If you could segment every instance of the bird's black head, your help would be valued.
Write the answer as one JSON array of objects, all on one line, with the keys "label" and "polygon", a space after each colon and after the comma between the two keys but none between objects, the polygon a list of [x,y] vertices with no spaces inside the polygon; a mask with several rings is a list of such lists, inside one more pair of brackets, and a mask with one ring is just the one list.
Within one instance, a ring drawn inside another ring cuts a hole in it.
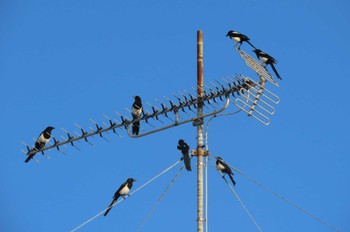
[{"label": "bird's black head", "polygon": [[136,180],[132,178],[128,178],[127,181],[129,183],[135,182]]},{"label": "bird's black head", "polygon": [[231,35],[231,34],[235,31],[232,30],[228,31],[227,35],[226,36],[226,37]]},{"label": "bird's black head", "polygon": [[217,160],[224,160],[222,158],[218,156],[217,158],[216,156]]},{"label": "bird's black head", "polygon": [[140,97],[136,95],[137,96],[133,96],[134,100],[135,98],[135,103],[141,103],[141,98]]},{"label": "bird's black head", "polygon": [[54,129],[56,129],[54,127],[50,126],[48,126],[45,130],[45,131],[50,132]]},{"label": "bird's black head", "polygon": [[184,144],[184,140],[182,139],[181,138],[178,142],[179,146],[180,145]]}]

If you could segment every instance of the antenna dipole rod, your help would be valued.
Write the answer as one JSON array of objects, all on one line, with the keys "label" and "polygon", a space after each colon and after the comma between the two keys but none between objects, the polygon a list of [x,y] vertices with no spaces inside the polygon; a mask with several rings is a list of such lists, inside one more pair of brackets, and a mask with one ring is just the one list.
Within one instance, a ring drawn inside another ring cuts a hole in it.
[{"label": "antenna dipole rod", "polygon": [[197,32],[197,118],[198,122],[197,129],[197,232],[203,232],[205,218],[203,216],[203,157],[204,153],[203,146],[203,103],[203,98],[202,100],[203,94],[203,33],[200,29]]}]

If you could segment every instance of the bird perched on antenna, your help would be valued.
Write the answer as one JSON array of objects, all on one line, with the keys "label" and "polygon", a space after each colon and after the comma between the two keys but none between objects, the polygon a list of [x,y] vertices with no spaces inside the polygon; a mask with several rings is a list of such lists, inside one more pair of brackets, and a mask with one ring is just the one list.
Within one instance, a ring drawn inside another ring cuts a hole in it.
[{"label": "bird perched on antenna", "polygon": [[184,163],[187,171],[191,171],[191,166],[189,153],[189,149],[190,149],[187,143],[182,139],[181,138],[178,142],[178,144],[177,149],[180,150],[183,156]]},{"label": "bird perched on antenna", "polygon": [[216,157],[217,159],[216,164],[216,168],[221,172],[225,174],[229,175],[230,178],[234,186],[236,185],[236,183],[233,178],[233,174],[234,175],[232,171],[226,162],[220,157]]},{"label": "bird perched on antenna", "polygon": [[[25,161],[26,163],[30,161],[38,151],[45,147],[45,146],[50,139],[51,137],[51,133],[54,128],[55,127],[49,126],[48,126],[45,130],[41,132],[41,133],[37,139],[35,143],[34,148],[29,151],[28,151],[27,155],[28,155],[27,159]],[[28,154],[31,153],[30,155]]]},{"label": "bird perched on antenna", "polygon": [[270,65],[273,70],[278,78],[281,80],[283,80],[282,79],[276,69],[274,65],[275,64],[277,63],[277,60],[276,60],[271,56],[268,54],[264,52],[259,49],[252,50],[256,55],[259,60],[266,64],[265,67],[268,65]]},{"label": "bird perched on antenna", "polygon": [[[138,119],[139,119],[142,113],[142,102],[140,97],[139,96],[135,96],[133,97],[135,100],[132,106],[132,114],[133,120]],[[134,122],[132,126],[132,133],[133,135],[137,135],[139,134],[140,126],[140,122],[138,121],[139,122]]]},{"label": "bird perched on antenna", "polygon": [[236,42],[239,43],[238,49],[239,47],[239,50],[243,42],[246,42],[255,49],[256,49],[255,46],[251,43],[250,42],[248,36],[245,35],[235,31],[231,30],[227,33],[226,37],[229,36],[230,38],[231,39]]},{"label": "bird perched on antenna", "polygon": [[115,193],[113,197],[113,199],[109,206],[104,214],[105,217],[112,208],[117,201],[120,196],[124,197],[128,195],[129,192],[133,185],[133,181],[134,183],[136,180],[132,178],[128,178],[119,188]]}]

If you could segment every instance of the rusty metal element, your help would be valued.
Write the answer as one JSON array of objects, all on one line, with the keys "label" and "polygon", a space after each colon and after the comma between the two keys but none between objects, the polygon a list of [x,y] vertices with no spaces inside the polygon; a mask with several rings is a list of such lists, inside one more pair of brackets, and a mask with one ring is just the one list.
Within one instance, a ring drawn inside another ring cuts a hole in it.
[{"label": "rusty metal element", "polygon": [[204,148],[203,141],[203,83],[203,33],[200,29],[197,33],[197,121],[198,119],[197,128],[197,232],[203,232],[205,219],[203,215],[203,157],[204,151],[203,146]]}]

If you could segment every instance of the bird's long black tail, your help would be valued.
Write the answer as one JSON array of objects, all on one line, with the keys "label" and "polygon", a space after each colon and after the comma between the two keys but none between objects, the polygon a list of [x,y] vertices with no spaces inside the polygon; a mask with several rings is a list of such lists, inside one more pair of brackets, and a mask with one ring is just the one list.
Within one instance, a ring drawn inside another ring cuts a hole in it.
[{"label": "bird's long black tail", "polygon": [[107,215],[112,208],[114,204],[116,201],[116,199],[114,199],[111,203],[106,211],[105,210],[104,216],[108,216]]},{"label": "bird's long black tail", "polygon": [[252,44],[252,43],[247,40],[246,42],[255,49],[257,48]]},{"label": "bird's long black tail", "polygon": [[228,174],[234,186],[236,185],[236,183],[234,179],[233,180],[233,175],[232,174]]},{"label": "bird's long black tail", "polygon": [[[33,158],[36,153],[34,153],[30,155],[29,154],[26,160],[24,161],[27,163]],[[31,151],[32,151],[32,150],[31,149]]]},{"label": "bird's long black tail", "polygon": [[138,135],[139,134],[140,126],[140,122],[135,122],[134,124],[133,122],[132,129],[132,134],[134,135]]},{"label": "bird's long black tail", "polygon": [[270,64],[278,79],[282,80],[282,79],[276,69],[273,63]]},{"label": "bird's long black tail", "polygon": [[184,163],[187,171],[191,171],[191,165],[190,158],[189,154],[185,154],[183,155],[184,159]]}]

